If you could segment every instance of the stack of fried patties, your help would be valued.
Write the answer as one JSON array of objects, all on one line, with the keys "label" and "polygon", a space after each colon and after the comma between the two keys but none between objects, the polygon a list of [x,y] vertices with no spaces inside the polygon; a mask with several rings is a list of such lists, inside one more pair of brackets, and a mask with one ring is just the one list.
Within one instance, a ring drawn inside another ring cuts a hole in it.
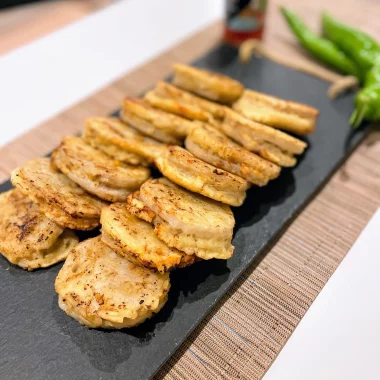
[{"label": "stack of fried patties", "polygon": [[[0,223],[4,236],[0,243],[1,252],[13,263],[30,270],[51,265],[68,258],[57,276],[56,285],[60,307],[81,323],[89,327],[122,328],[137,325],[158,312],[165,304],[170,286],[169,272],[205,260],[230,258],[234,252],[232,238],[235,221],[230,206],[241,207],[250,186],[264,186],[279,176],[282,168],[296,165],[296,155],[302,154],[308,144],[278,129],[300,134],[308,134],[314,129],[318,112],[313,108],[244,89],[240,83],[228,77],[188,66],[176,64],[173,84],[161,82],[142,99],[126,97],[119,118],[96,117],[86,120],[83,137],[66,137],[50,158],[34,159],[12,173],[12,181],[16,188],[0,197]],[[73,230],[95,230],[101,223],[101,235],[79,243]],[[162,175],[152,179],[149,167],[155,167]]]}]

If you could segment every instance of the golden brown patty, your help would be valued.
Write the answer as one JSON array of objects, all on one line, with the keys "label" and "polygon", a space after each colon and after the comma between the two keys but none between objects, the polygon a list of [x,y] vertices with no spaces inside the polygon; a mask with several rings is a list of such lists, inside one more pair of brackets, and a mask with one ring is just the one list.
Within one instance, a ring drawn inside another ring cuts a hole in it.
[{"label": "golden brown patty", "polygon": [[225,113],[225,118],[220,127],[223,132],[232,139],[238,142],[247,149],[276,164],[283,167],[294,166],[297,162],[294,154],[302,154],[307,146],[305,142],[276,129],[262,124],[251,121],[232,110],[226,108]]},{"label": "golden brown patty", "polygon": [[39,207],[17,189],[13,189],[0,195],[0,253],[7,258],[10,262],[23,268],[29,270],[48,267],[66,259],[69,252],[77,243],[78,239],[73,231],[66,230],[47,218],[40,212]]},{"label": "golden brown patty", "polygon": [[51,166],[49,158],[42,158],[27,162],[24,166],[13,171],[11,178],[12,182],[23,194],[27,196],[39,205],[40,209],[47,217],[63,227],[72,229],[87,230],[94,229],[99,225],[101,208],[107,204],[98,198],[89,194],[63,174],[57,171]]},{"label": "golden brown patty", "polygon": [[123,105],[123,109],[121,115],[122,120],[134,127],[143,133],[165,143],[174,144],[181,144],[183,140],[194,126],[194,123],[186,119],[152,107],[148,102],[138,98],[125,98]]},{"label": "golden brown patty", "polygon": [[185,141],[186,149],[190,151],[193,155],[217,167],[237,175],[258,186],[265,186],[271,180],[279,176],[280,171],[280,167],[275,164],[260,157],[252,153],[235,143],[222,133],[210,125],[203,124],[191,132]]},{"label": "golden brown patty", "polygon": [[241,83],[227,76],[213,72],[208,71],[194,67],[181,64],[173,64],[174,72],[173,84],[183,89],[191,92],[213,101],[216,101],[222,103],[231,104],[239,98],[243,92],[244,88]]},{"label": "golden brown patty", "polygon": [[137,216],[154,224],[156,235],[169,246],[176,248],[190,255],[195,255],[202,259],[229,259],[235,250],[231,243],[235,221],[230,207],[223,204],[184,189],[165,178],[149,180],[142,186],[140,192],[131,194],[128,199],[128,209]]},{"label": "golden brown patty", "polygon": [[166,155],[159,156],[155,161],[156,165],[162,174],[168,178],[173,182],[189,190],[203,195],[210,198],[232,206],[240,206],[243,202],[246,196],[246,191],[250,186],[248,182],[242,178],[211,165],[197,158],[183,148],[171,146]]},{"label": "golden brown patty", "polygon": [[110,246],[119,254],[138,264],[162,273],[174,268],[192,264],[197,258],[192,255],[188,255],[173,248],[169,248],[165,243],[158,239],[154,232],[152,225],[140,219],[129,213],[127,205],[123,203],[115,203],[103,209],[101,217],[102,229],[102,239],[104,243]]},{"label": "golden brown patty", "polygon": [[95,195],[102,199],[113,202],[122,201],[126,201],[128,194],[137,189],[150,177],[150,170],[141,166],[129,166],[118,161],[112,159],[102,152],[93,148],[89,145],[85,143],[83,139],[75,137],[66,137],[61,144],[55,151],[52,156],[52,162],[65,174],[73,181],[90,193]]},{"label": "golden brown patty", "polygon": [[[85,121],[85,128],[83,136],[84,140],[93,147],[101,150],[105,153],[116,159],[120,160],[124,157],[124,162],[138,165],[136,164],[147,166],[166,149],[166,145],[158,142],[144,135],[138,131],[115,118],[98,117],[89,119]],[[124,153],[128,155],[126,157]]]},{"label": "golden brown patty", "polygon": [[262,93],[246,89],[241,97],[232,107],[238,112],[249,119],[258,122],[277,128],[292,132],[297,134],[304,135],[310,134],[314,131],[319,111],[315,108],[298,103],[281,99]]},{"label": "golden brown patty", "polygon": [[103,244],[99,236],[82,242],[73,249],[59,273],[55,282],[55,289],[59,296],[59,305],[62,310],[85,326],[92,328],[113,328],[118,329],[136,326],[160,311],[167,300],[167,295],[170,288],[169,274],[158,274],[139,266],[120,256]]},{"label": "golden brown patty", "polygon": [[224,107],[219,104],[201,98],[188,92],[182,90],[166,82],[158,82],[155,89],[145,94],[145,100],[155,107],[174,114],[193,120],[205,121],[211,124],[217,123],[224,117]]}]

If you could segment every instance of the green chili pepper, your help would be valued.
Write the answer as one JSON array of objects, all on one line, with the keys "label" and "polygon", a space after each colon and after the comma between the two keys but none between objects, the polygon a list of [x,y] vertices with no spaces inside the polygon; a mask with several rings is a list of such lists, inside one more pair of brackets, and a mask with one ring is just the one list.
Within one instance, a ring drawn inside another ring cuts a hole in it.
[{"label": "green chili pepper", "polygon": [[288,9],[282,7],[281,11],[291,29],[305,49],[318,59],[325,63],[346,74],[353,75],[361,79],[361,75],[359,70],[355,63],[350,59],[331,42],[328,40],[318,36],[310,30],[298,16]]},{"label": "green chili pepper", "polygon": [[359,127],[363,120],[375,121],[380,119],[380,46],[373,38],[366,34],[343,24],[337,21],[329,15],[325,13],[322,17],[322,23],[323,35],[336,45],[352,59],[361,69],[365,73],[365,77],[363,87],[357,94],[355,100],[355,109],[350,118],[350,124],[355,128]]},{"label": "green chili pepper", "polygon": [[350,123],[355,129],[361,124],[363,120],[375,121],[380,119],[380,64],[377,64],[370,69],[366,74],[363,88],[357,94],[355,100],[355,110],[351,116]]},{"label": "green chili pepper", "polygon": [[332,42],[358,65],[364,72],[371,68],[375,64],[380,62],[380,45],[370,36],[358,30],[354,29],[339,22],[326,13],[322,14],[322,28],[323,36]]},{"label": "green chili pepper", "polygon": [[375,65],[371,68],[371,69],[367,71],[365,78],[364,85],[364,87],[369,87],[375,84],[379,84],[380,82],[380,63]]},{"label": "green chili pepper", "polygon": [[350,118],[350,124],[355,128],[359,127],[363,120],[375,121],[380,119],[380,82],[376,83],[378,84],[373,84],[372,86],[364,88],[357,93],[355,101],[356,108]]},{"label": "green chili pepper", "polygon": [[323,15],[323,34],[327,39],[319,37],[312,32],[295,14],[283,7],[281,10],[287,21],[290,27],[301,43],[307,50],[317,58],[346,74],[354,75],[362,80],[365,73],[364,86],[357,94],[355,100],[356,107],[350,119],[351,125],[356,128],[365,120],[371,121],[380,120],[380,45],[372,38],[366,34],[349,27],[336,21],[330,16],[326,14]]}]

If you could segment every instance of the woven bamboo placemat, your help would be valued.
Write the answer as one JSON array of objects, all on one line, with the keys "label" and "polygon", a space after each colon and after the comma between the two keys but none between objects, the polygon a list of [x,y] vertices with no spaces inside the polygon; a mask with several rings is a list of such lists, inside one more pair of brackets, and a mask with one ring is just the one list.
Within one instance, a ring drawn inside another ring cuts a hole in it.
[{"label": "woven bamboo placemat", "polygon": [[[156,379],[260,379],[269,367],[315,298],[324,286],[380,203],[380,133],[374,131],[333,177],[321,192],[300,214],[297,218],[275,243],[261,256],[227,294],[211,313],[157,374]],[[190,62],[203,54],[218,43],[220,36],[220,24],[216,24],[202,31],[155,59],[147,63],[90,97],[17,139],[0,150],[0,181],[6,180],[13,169],[27,160],[47,153],[53,149],[65,135],[77,133],[82,129],[83,119],[90,116],[106,114],[117,108],[124,95],[137,95],[170,73],[171,64],[175,61]],[[330,4],[325,0],[313,5],[299,0],[288,0],[283,3],[292,6],[307,19],[316,22],[319,9],[338,9],[342,17],[354,24],[358,22],[374,34],[379,33],[380,25],[374,24],[380,13],[380,8],[375,6],[375,0],[356,1],[352,0],[340,0]],[[291,53],[301,59],[308,59],[302,51],[297,48],[276,10],[277,2],[272,0],[269,13],[266,43],[278,51]],[[355,12],[355,8],[360,7],[361,12]]]}]

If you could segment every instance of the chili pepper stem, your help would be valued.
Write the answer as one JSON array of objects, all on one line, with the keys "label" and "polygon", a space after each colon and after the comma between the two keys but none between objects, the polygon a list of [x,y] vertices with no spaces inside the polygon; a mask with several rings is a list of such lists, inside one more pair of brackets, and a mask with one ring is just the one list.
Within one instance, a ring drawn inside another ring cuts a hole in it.
[{"label": "chili pepper stem", "polygon": [[349,121],[352,127],[354,128],[358,128],[364,119],[364,117],[366,113],[368,108],[368,104],[361,104],[360,106],[355,109],[351,116]]}]

